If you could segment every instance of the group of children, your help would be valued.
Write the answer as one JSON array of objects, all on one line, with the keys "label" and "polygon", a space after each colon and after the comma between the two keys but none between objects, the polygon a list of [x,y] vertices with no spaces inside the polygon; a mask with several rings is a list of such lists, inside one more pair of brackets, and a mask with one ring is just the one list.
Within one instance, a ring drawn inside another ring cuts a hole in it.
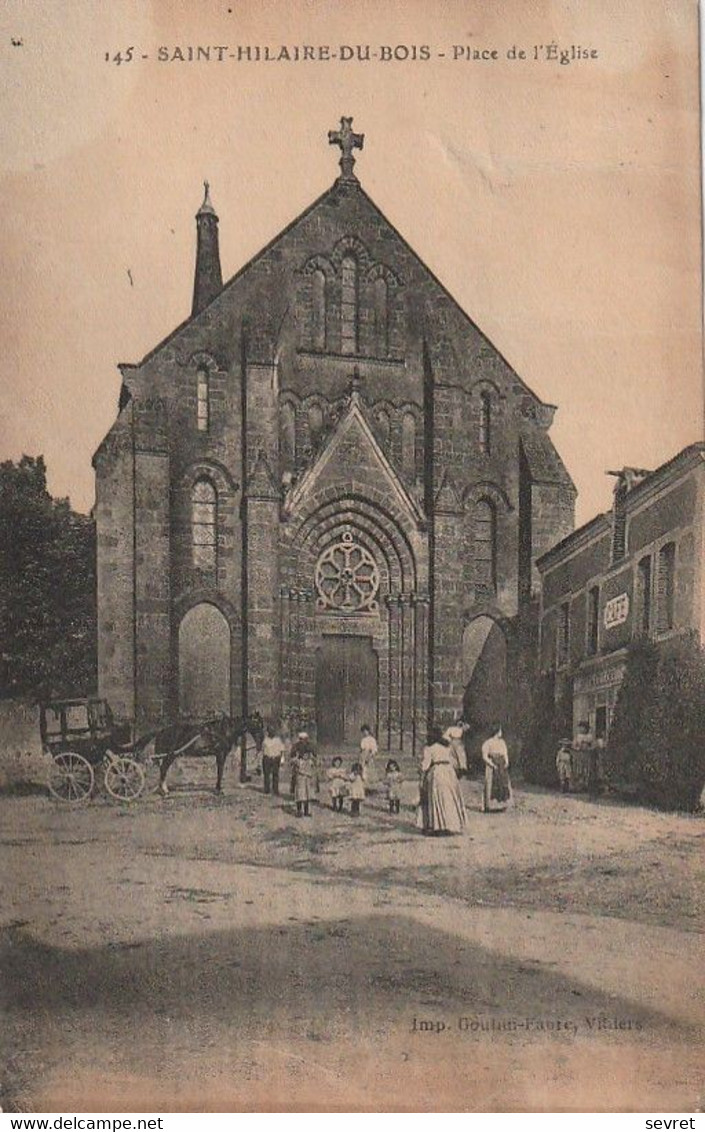
[{"label": "group of children", "polygon": [[[370,727],[364,724],[361,729],[360,756],[352,765],[349,771],[344,768],[342,757],[335,756],[325,774],[333,811],[342,814],[346,798],[350,800],[350,815],[358,816],[374,776],[374,760],[378,753],[378,746]],[[307,732],[301,730],[292,746],[290,754],[291,780],[290,789],[295,801],[298,817],[311,817],[310,803],[319,794],[321,774],[318,757]],[[279,794],[279,777],[280,765],[285,752],[285,744],[273,726],[268,726],[263,745],[263,772],[265,793]],[[401,789],[403,778],[399,765],[393,758],[386,763],[384,787],[386,791],[390,813],[400,813]]]},{"label": "group of children", "polygon": [[[359,761],[354,762],[349,773],[344,769],[342,758],[336,755],[326,773],[333,812],[343,813],[345,799],[350,798],[350,812],[352,816],[359,816],[361,812],[361,804],[365,799],[370,778],[369,767]],[[403,779],[399,764],[391,758],[386,765],[385,783],[390,813],[399,813],[401,802],[401,786]]]}]

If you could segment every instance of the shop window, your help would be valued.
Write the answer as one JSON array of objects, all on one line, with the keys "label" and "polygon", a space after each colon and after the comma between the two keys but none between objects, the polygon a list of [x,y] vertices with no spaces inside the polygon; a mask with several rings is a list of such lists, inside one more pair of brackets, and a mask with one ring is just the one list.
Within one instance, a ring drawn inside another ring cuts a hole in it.
[{"label": "shop window", "polygon": [[668,543],[660,549],[658,561],[657,596],[657,628],[660,633],[674,628],[675,600],[675,543]]}]

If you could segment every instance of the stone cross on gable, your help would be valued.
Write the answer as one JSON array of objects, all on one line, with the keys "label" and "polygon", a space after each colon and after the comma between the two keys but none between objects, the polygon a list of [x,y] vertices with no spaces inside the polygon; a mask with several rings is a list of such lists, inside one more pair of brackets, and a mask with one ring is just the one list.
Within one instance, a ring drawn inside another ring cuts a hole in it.
[{"label": "stone cross on gable", "polygon": [[328,131],[329,144],[337,144],[341,150],[340,166],[342,179],[349,180],[356,180],[353,171],[355,160],[353,153],[354,148],[363,149],[364,135],[355,133],[352,128],[352,117],[341,117],[340,129]]}]

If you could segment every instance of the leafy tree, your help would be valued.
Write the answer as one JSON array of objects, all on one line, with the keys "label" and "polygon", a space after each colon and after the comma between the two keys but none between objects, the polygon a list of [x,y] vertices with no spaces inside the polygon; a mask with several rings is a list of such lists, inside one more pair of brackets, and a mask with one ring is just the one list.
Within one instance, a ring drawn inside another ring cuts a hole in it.
[{"label": "leafy tree", "polygon": [[43,458],[25,456],[16,464],[6,460],[0,466],[0,697],[31,695],[41,698],[51,695],[87,694],[95,689],[96,657],[95,536],[93,520],[72,510],[67,499],[53,499],[46,488],[46,470]]},{"label": "leafy tree", "polygon": [[616,706],[615,719],[610,733],[605,765],[609,779],[618,787],[628,786],[643,801],[668,809],[694,810],[699,804],[705,780],[705,654],[693,634],[664,644],[659,649],[649,644],[637,644],[630,650],[625,677]]},{"label": "leafy tree", "polygon": [[564,677],[557,691],[554,675],[542,675],[537,684],[528,736],[522,755],[522,771],[527,782],[548,786],[557,786],[556,755],[560,739],[572,735],[572,680]]}]

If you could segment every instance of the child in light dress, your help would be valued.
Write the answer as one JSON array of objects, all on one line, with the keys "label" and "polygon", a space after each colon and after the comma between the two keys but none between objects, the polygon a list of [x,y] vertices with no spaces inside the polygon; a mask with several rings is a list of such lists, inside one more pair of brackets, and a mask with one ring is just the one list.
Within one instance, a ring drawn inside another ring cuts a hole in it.
[{"label": "child in light dress", "polygon": [[403,778],[399,765],[395,760],[391,759],[387,762],[385,776],[390,813],[400,813],[401,789]]},{"label": "child in light dress", "polygon": [[333,812],[342,812],[344,800],[347,790],[348,776],[343,766],[341,757],[337,756],[333,758],[331,765],[327,770],[326,775],[328,782],[332,808]]},{"label": "child in light dress", "polygon": [[559,782],[562,792],[568,793],[571,787],[572,767],[572,744],[570,739],[563,739],[560,743],[556,759],[556,766]]},{"label": "child in light dress", "polygon": [[349,794],[351,801],[351,808],[350,812],[352,816],[360,816],[361,801],[365,799],[365,785],[363,767],[362,763],[356,762],[352,766],[348,781],[350,782],[349,790]]},{"label": "child in light dress", "polygon": [[361,728],[360,753],[360,761],[363,779],[367,786],[374,781],[374,762],[375,758],[378,753],[378,744],[370,726],[364,723]]}]

